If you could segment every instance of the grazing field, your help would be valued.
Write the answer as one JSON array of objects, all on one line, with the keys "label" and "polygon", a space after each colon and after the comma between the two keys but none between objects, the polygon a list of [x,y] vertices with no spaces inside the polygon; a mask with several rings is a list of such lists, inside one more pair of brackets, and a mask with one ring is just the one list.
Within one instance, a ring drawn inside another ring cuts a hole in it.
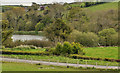
[{"label": "grazing field", "polygon": [[89,69],[81,68],[69,67],[69,68],[61,66],[55,66],[49,65],[51,66],[37,64],[34,64],[22,63],[8,62],[3,62],[2,65],[2,70],[5,71],[94,71],[97,69]]},{"label": "grazing field", "polygon": [[110,10],[114,9],[113,10],[117,9],[116,10],[118,9],[118,2],[109,2],[111,3],[107,3],[96,5],[85,8],[86,9],[94,12],[95,11],[99,11]]},{"label": "grazing field", "polygon": [[84,55],[87,56],[96,57],[105,58],[109,58],[118,59],[118,47],[88,47],[90,48],[86,48],[84,49],[86,54]]}]

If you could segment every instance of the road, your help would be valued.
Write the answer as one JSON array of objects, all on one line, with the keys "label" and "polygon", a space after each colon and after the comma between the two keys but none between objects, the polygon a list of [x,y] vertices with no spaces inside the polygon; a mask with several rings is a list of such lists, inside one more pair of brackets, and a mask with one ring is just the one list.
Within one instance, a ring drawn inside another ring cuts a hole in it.
[{"label": "road", "polygon": [[93,65],[89,65],[81,64],[77,64],[65,63],[51,62],[42,61],[28,60],[21,59],[9,58],[2,58],[2,61],[15,62],[21,62],[34,64],[38,64],[39,63],[45,65],[49,65],[62,66],[67,66],[80,67],[92,67],[102,69],[118,69],[118,66],[107,66]]}]

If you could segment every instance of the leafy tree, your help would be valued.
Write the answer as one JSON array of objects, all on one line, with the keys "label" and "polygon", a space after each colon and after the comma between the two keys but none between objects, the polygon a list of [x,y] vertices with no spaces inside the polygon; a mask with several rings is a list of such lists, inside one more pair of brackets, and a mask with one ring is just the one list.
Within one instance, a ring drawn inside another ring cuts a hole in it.
[{"label": "leafy tree", "polygon": [[104,46],[111,46],[112,44],[112,35],[116,34],[116,33],[115,29],[111,28],[107,29],[104,29],[98,33],[100,37],[100,44]]},{"label": "leafy tree", "polygon": [[11,38],[13,31],[13,29],[8,28],[9,22],[6,20],[2,20],[2,43],[4,46],[8,46],[12,41],[12,38]]},{"label": "leafy tree", "polygon": [[63,48],[62,44],[58,42],[56,47],[56,51],[55,51],[57,55],[60,55],[62,52],[62,48]]},{"label": "leafy tree", "polygon": [[74,43],[72,43],[72,48],[73,54],[79,54],[83,55],[84,53],[82,46],[83,47],[81,44],[77,43],[72,42]]},{"label": "leafy tree", "polygon": [[73,41],[77,43],[79,43],[83,45],[83,46],[87,46],[91,47],[94,46],[98,46],[99,38],[95,33],[91,32],[88,32],[84,33],[86,32],[82,32],[76,31],[75,30],[70,34],[70,38],[69,36],[68,41],[72,42]]},{"label": "leafy tree", "polygon": [[72,30],[64,21],[60,19],[56,19],[56,21],[45,29],[44,32],[45,30],[45,36],[46,34],[47,38],[50,38],[48,39],[54,42],[54,43],[66,41],[69,35],[72,31]]},{"label": "leafy tree", "polygon": [[71,8],[73,9],[69,10],[67,18],[67,22],[68,22],[70,26],[77,30],[81,31],[85,31],[83,30],[86,25],[84,25],[85,23],[89,21],[89,19],[85,12],[81,9],[83,8],[77,7],[73,7]]},{"label": "leafy tree", "polygon": [[40,22],[35,25],[35,29],[36,31],[40,31],[43,30],[44,26],[44,24]]},{"label": "leafy tree", "polygon": [[64,42],[62,50],[62,54],[67,54],[65,55],[69,54],[72,54],[73,52],[71,44],[68,42]]},{"label": "leafy tree", "polygon": [[71,45],[70,43],[65,41],[63,44],[63,46],[61,43],[57,43],[57,45],[55,49],[56,50],[56,54],[59,55],[65,55],[66,56],[72,54],[79,54],[83,55],[84,53],[83,49],[82,48],[83,46],[82,45],[78,43],[74,43],[74,41]]}]

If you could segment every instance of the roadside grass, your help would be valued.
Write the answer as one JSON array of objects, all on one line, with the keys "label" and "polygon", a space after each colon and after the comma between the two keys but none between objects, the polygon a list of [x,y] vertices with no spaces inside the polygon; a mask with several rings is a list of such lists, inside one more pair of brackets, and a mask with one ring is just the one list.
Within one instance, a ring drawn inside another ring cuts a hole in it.
[{"label": "roadside grass", "polygon": [[57,66],[49,65],[49,66],[47,65],[43,65],[39,64],[41,65],[35,64],[22,63],[10,62],[2,62],[2,70],[5,71],[95,71],[98,69],[90,69],[79,67],[81,68],[70,67],[68,68],[64,66]]},{"label": "roadside grass", "polygon": [[90,60],[76,59],[71,58],[60,56],[47,56],[33,55],[14,55],[10,54],[12,55],[4,55],[2,56],[6,57],[10,58],[8,57],[13,58],[25,59],[29,60],[33,59],[31,60],[45,61],[57,62],[64,63],[68,63],[77,64],[79,61],[79,64],[86,64],[87,61],[87,64],[92,65],[96,65],[97,62],[97,65],[101,65],[106,66],[108,64],[110,66],[118,66],[119,63],[115,62],[102,61],[94,60]]}]

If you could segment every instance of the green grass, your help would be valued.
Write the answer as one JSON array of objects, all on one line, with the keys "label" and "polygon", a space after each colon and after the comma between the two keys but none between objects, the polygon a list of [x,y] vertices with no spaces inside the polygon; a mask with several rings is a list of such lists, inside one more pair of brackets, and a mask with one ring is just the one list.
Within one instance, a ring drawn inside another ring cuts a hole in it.
[{"label": "green grass", "polygon": [[[85,54],[85,56],[95,57],[104,58],[109,58],[118,59],[118,47],[87,47],[89,48],[84,48]],[[37,49],[23,50],[26,51],[36,52],[41,51],[45,51],[45,48],[39,48],[41,49]],[[9,50],[20,51],[22,50],[8,48],[6,48],[3,50]]]},{"label": "green grass", "polygon": [[118,59],[118,47],[91,47],[83,49],[85,50],[85,56],[97,57],[104,58],[109,58]]},{"label": "green grass", "polygon": [[[78,61],[82,64],[85,64],[86,61],[88,61],[88,65],[89,64],[95,65],[97,61],[98,63],[98,65],[106,65],[106,63],[109,63],[109,65],[114,65],[114,66],[119,64],[116,62],[101,61],[94,60],[83,60],[81,59],[77,60],[79,59],[74,59],[66,57],[60,56],[51,56],[53,55],[49,56],[43,56],[37,55],[39,56],[35,55],[14,55],[10,54],[12,55],[3,55],[9,57],[10,57],[10,56],[14,58],[19,57],[21,59],[26,59],[24,58],[28,59],[32,59],[31,58],[34,60],[38,60],[49,61],[49,60],[55,62],[57,62],[59,59],[60,62],[64,62],[64,63],[68,61],[70,63],[77,63]],[[85,56],[95,57],[100,58],[109,58],[118,59],[118,47],[87,47],[89,48],[84,48],[85,54]],[[36,52],[39,51],[43,51],[46,49],[32,49],[30,50],[25,50],[28,51]],[[9,50],[11,50],[10,48]]]},{"label": "green grass", "polygon": [[118,2],[109,2],[111,3],[107,3],[96,5],[85,8],[86,9],[94,12],[95,11],[101,11],[113,9],[118,9]]},{"label": "green grass", "polygon": [[96,65],[96,61],[98,64],[99,65],[106,65],[107,63],[111,66],[118,66],[118,63],[116,62],[100,61],[96,60],[88,60],[78,59],[74,59],[66,57],[60,56],[43,56],[37,55],[39,56],[35,55],[3,55],[6,57],[17,58],[18,57],[20,59],[25,59],[32,60],[30,59],[34,60],[47,61],[56,62],[60,61],[58,62],[64,63],[68,62],[69,63],[77,64],[78,60],[79,62],[79,64],[86,64],[86,60],[88,64],[92,65]]},{"label": "green grass", "polygon": [[81,68],[69,67],[69,68],[61,66],[55,66],[49,65],[51,66],[44,65],[30,64],[26,63],[22,63],[8,62],[3,62],[2,65],[2,70],[5,71],[94,71],[97,69],[89,69]]}]

